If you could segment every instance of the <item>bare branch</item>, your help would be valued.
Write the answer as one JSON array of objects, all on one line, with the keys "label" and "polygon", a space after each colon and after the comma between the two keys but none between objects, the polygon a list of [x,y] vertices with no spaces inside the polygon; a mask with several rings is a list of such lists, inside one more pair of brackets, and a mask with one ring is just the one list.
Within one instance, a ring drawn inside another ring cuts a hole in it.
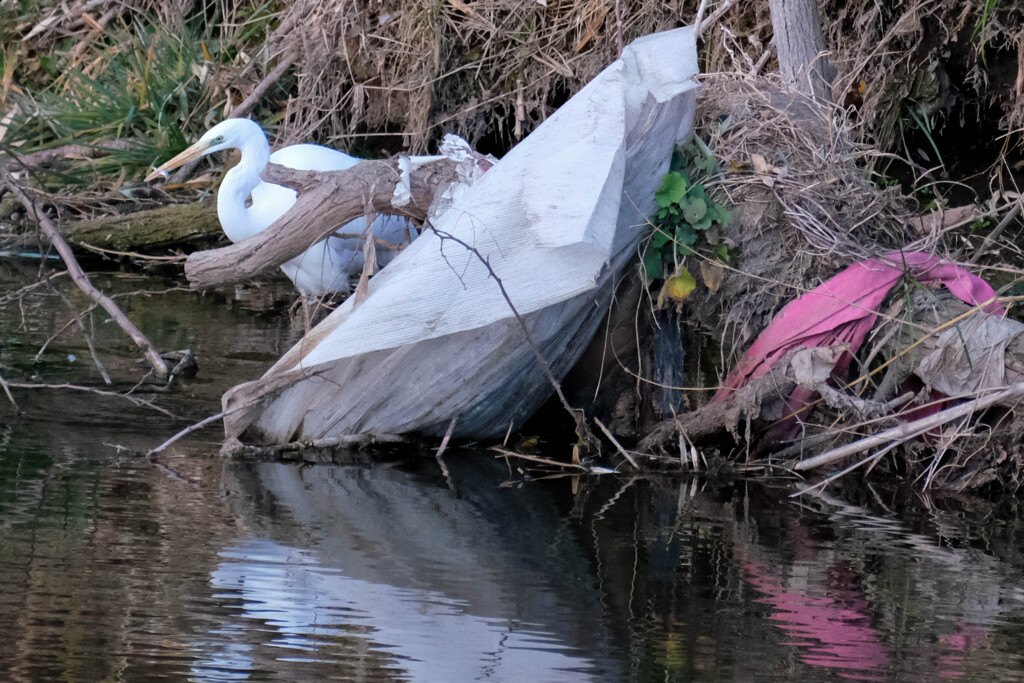
[{"label": "bare branch", "polygon": [[805,471],[828,465],[873,448],[890,442],[901,443],[946,424],[951,421],[1000,403],[1012,402],[1024,395],[1024,381],[1009,386],[1002,390],[958,405],[921,419],[906,423],[852,443],[799,462],[793,465],[794,470]]},{"label": "bare branch", "polygon": [[44,233],[60,254],[74,282],[87,296],[106,310],[120,327],[136,344],[141,349],[156,374],[161,377],[167,377],[168,368],[158,352],[145,335],[130,321],[113,300],[94,287],[77,262],[71,249],[48,217],[37,209],[36,205],[20,185],[11,175],[7,169],[0,167],[0,176],[13,194],[17,196],[27,211],[35,217]]},{"label": "bare branch", "polygon": [[365,161],[348,170],[328,172],[298,171],[274,164],[268,165],[262,176],[267,181],[295,188],[299,193],[298,199],[288,212],[269,227],[256,235],[239,243],[218,249],[192,253],[186,261],[185,270],[192,287],[198,289],[242,280],[269,270],[302,253],[312,244],[332,234],[336,228],[364,215],[367,205],[379,213],[424,219],[437,191],[450,185],[457,177],[455,163],[447,158],[423,165],[412,174],[412,202],[398,210],[391,202],[400,177],[397,158],[386,161]]}]

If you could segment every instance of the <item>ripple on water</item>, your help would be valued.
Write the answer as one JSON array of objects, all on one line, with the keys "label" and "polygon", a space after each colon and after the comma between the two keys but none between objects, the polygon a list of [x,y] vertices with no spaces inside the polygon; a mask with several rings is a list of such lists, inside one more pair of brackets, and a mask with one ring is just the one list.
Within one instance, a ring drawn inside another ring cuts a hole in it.
[{"label": "ripple on water", "polygon": [[[375,467],[221,462],[193,443],[161,461],[179,477],[132,455],[168,435],[167,417],[83,395],[37,393],[20,401],[27,414],[15,420],[0,412],[0,680],[259,680],[302,681],[338,677],[373,681],[802,680],[1019,680],[1024,666],[1024,560],[1018,516],[978,513],[929,501],[922,511],[907,510],[898,493],[867,508],[822,496],[793,502],[783,493],[755,486],[603,477],[500,484],[519,475],[482,454],[445,456],[451,477],[442,477],[432,461],[410,459]],[[200,353],[200,376],[160,400],[206,415],[227,386],[257,375],[289,344],[294,331],[274,311],[279,299],[269,291],[244,289],[206,298],[183,292],[139,301],[134,311],[162,348],[192,348]],[[36,347],[67,319],[42,299],[21,311],[0,310],[0,366],[57,375],[71,369],[95,383],[86,348],[70,337],[57,340],[38,368],[29,363]],[[102,327],[99,348],[117,349],[110,364],[129,374],[140,371],[118,337]]]}]

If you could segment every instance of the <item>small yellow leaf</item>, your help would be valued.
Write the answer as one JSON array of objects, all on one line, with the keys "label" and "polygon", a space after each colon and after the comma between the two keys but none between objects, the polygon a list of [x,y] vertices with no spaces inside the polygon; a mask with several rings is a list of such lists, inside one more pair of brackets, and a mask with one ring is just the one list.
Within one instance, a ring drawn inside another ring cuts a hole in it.
[{"label": "small yellow leaf", "polygon": [[449,0],[450,4],[456,9],[470,16],[476,16],[477,14],[474,9],[469,6],[461,0]]},{"label": "small yellow leaf", "polygon": [[726,273],[725,269],[720,264],[708,261],[701,261],[700,268],[702,279],[710,292],[715,293],[721,286]]},{"label": "small yellow leaf", "polygon": [[681,301],[687,298],[695,288],[696,284],[695,280],[686,268],[680,268],[680,272],[676,275],[667,279],[666,280],[658,296],[657,307],[661,308],[667,299],[671,298],[677,301]]},{"label": "small yellow leaf", "polygon": [[754,153],[751,157],[752,164],[756,173],[763,174],[769,172],[770,166],[763,155]]},{"label": "small yellow leaf", "polygon": [[574,49],[574,53],[579,53],[597,34],[603,24],[609,8],[605,6],[600,8],[588,18],[581,36]]}]

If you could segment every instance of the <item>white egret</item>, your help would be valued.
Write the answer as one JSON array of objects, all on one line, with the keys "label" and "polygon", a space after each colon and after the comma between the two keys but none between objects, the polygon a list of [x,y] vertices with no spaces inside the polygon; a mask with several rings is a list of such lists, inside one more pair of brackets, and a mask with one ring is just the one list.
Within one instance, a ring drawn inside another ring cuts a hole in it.
[{"label": "white egret", "polygon": [[[267,137],[258,124],[248,119],[229,118],[214,126],[191,146],[153,171],[145,180],[150,181],[196,158],[235,147],[241,151],[240,162],[226,173],[218,191],[217,212],[223,231],[231,241],[236,242],[252,236],[270,226],[295,203],[298,194],[290,188],[262,181],[260,175],[269,161],[298,170],[322,171],[343,170],[358,164],[361,160],[330,148],[311,144],[297,144],[283,148],[271,154]],[[350,277],[361,272],[363,265],[362,247],[359,239],[331,237],[313,245],[302,254],[282,264],[281,268],[305,298],[333,292],[349,292],[351,287]],[[406,240],[406,221],[400,217],[380,216],[373,225],[374,237],[395,244]],[[366,223],[358,219],[339,229],[342,233],[362,233]],[[377,262],[383,265],[393,257],[394,251],[382,249]]]}]

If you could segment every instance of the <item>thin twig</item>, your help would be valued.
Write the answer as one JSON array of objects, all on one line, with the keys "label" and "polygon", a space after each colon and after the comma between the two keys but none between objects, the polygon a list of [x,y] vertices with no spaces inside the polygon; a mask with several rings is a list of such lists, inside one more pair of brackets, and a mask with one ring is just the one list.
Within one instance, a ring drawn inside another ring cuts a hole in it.
[{"label": "thin twig", "polygon": [[75,321],[73,318],[69,318],[65,324],[63,325],[49,337],[44,342],[39,349],[33,359],[32,363],[38,363],[50,344],[59,337],[66,331],[73,326]]},{"label": "thin twig", "polygon": [[693,24],[695,35],[700,36],[701,34],[701,25],[705,11],[707,6],[708,0],[700,0],[699,4]]},{"label": "thin twig", "polygon": [[14,409],[15,413],[21,413],[18,405],[11,392],[8,384],[2,376],[0,376],[0,388],[2,388],[7,398],[8,398]]},{"label": "thin twig", "polygon": [[736,0],[725,0],[715,11],[700,23],[698,37],[707,28],[714,25],[728,10],[732,8]]},{"label": "thin twig", "polygon": [[128,257],[140,260],[170,263],[183,262],[187,257],[185,254],[169,256],[157,256],[147,255],[132,251],[121,251],[104,248],[79,241],[75,241],[76,245],[89,251],[103,254]]},{"label": "thin twig", "polygon": [[206,426],[215,421],[223,418],[226,414],[224,411],[220,413],[210,416],[180,431],[155,448],[145,453],[145,457],[150,457],[159,453],[185,436]]},{"label": "thin twig", "polygon": [[620,0],[614,0],[614,11],[616,22],[616,32],[617,58],[621,58],[624,50],[624,34]]},{"label": "thin twig", "polygon": [[530,334],[528,326],[519,313],[507,292],[501,279],[493,269],[488,258],[481,254],[477,248],[447,232],[439,230],[428,220],[424,223],[424,227],[431,229],[443,241],[450,240],[461,246],[475,256],[488,271],[489,275],[497,284],[501,294],[520,327],[528,344],[541,366],[547,378],[554,389],[563,407],[575,421],[577,436],[586,443],[592,443],[594,438],[587,425],[582,410],[573,408],[570,404],[563,391],[560,384],[553,374],[548,363]]},{"label": "thin twig", "polygon": [[1014,206],[989,234],[988,234],[967,263],[971,265],[976,264],[978,261],[998,238],[1005,229],[1021,212],[1024,205],[1024,200],[1018,198]]},{"label": "thin twig", "polygon": [[450,440],[458,419],[459,415],[452,416],[452,418],[440,445],[436,453],[436,458],[442,466],[442,469],[447,470],[443,463],[442,457]]},{"label": "thin twig", "polygon": [[611,432],[601,421],[601,420],[595,417],[594,421],[601,430],[617,449],[622,456],[636,469],[639,469],[637,462],[619,442]]},{"label": "thin twig", "polygon": [[456,425],[459,415],[454,415],[451,420],[445,435],[436,453],[436,460],[441,470],[443,476],[449,489],[454,493],[456,489],[448,467],[444,460],[443,455]]},{"label": "thin twig", "polygon": [[891,442],[878,451],[838,472],[834,473],[816,484],[802,489],[790,495],[790,498],[801,496],[805,494],[821,491],[830,484],[843,476],[864,465],[871,463],[872,467],[876,463],[885,455],[902,442],[897,440]]},{"label": "thin twig", "polygon": [[[88,348],[94,363],[101,377],[106,385],[112,385],[113,382],[94,345],[91,332],[86,328],[82,319],[82,315],[67,296],[55,289],[53,291],[60,297],[71,312],[72,317],[72,321],[79,329]],[[95,307],[94,303],[86,313],[90,313]]]},{"label": "thin twig", "polygon": [[563,468],[577,469],[583,471],[591,471],[585,466],[574,463],[561,462],[545,458],[518,453],[501,447],[493,447],[490,449],[500,454],[498,457],[525,459],[529,461],[556,467]]},{"label": "thin twig", "polygon": [[101,390],[91,387],[66,383],[56,384],[7,382],[8,387],[20,389],[42,389],[79,391],[103,396],[120,398],[129,401],[137,406],[146,407],[161,413],[173,419],[179,418],[169,411],[147,400],[112,391]]},{"label": "thin twig", "polygon": [[[239,118],[247,115],[263,96],[269,87],[279,80],[296,59],[296,54],[292,53],[281,58],[268,75],[264,77],[249,95],[239,105],[228,112],[229,116]],[[197,158],[186,163],[169,178],[169,183],[180,183],[192,176],[194,170],[201,162],[201,158]]]},{"label": "thin twig", "polygon": [[54,279],[67,275],[68,271],[59,271],[53,273],[42,279],[29,285],[22,287],[15,291],[0,297],[0,305],[22,298],[31,292],[31,291],[47,284]]},{"label": "thin twig", "polygon": [[229,112],[230,116],[236,118],[245,116],[259,102],[270,86],[277,82],[292,65],[297,57],[297,52],[292,52],[280,58],[278,62],[268,75],[264,77],[248,96],[236,107]]}]

